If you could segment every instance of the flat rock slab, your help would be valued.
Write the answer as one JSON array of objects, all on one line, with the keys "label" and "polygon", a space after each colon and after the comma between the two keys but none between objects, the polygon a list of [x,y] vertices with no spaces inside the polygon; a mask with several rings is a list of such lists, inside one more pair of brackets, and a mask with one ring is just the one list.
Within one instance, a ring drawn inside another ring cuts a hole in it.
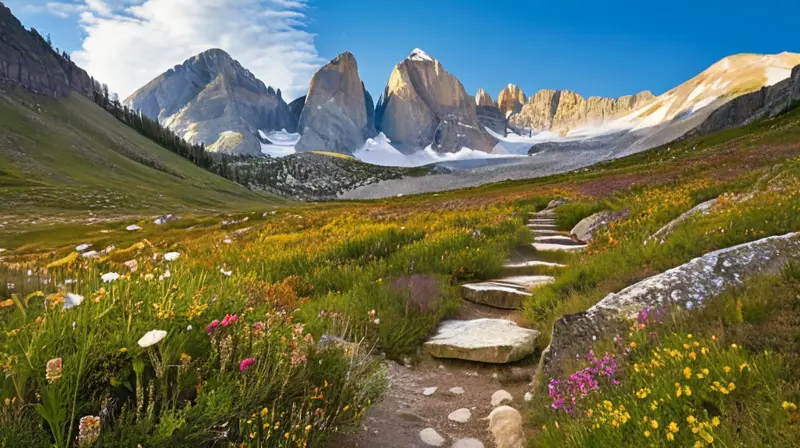
[{"label": "flat rock slab", "polygon": [[513,276],[487,282],[468,284],[462,285],[462,297],[472,302],[491,306],[504,309],[520,309],[522,302],[526,297],[532,296],[528,290],[553,282],[555,278],[548,276]]},{"label": "flat rock slab", "polygon": [[535,223],[529,223],[528,222],[527,227],[531,228],[542,229],[556,229],[559,227],[555,224]]},{"label": "flat rock slab", "polygon": [[538,331],[520,327],[514,322],[501,319],[477,319],[464,321],[451,320],[442,322],[437,330],[437,334],[424,344],[425,348],[430,355],[439,358],[447,358],[498,364],[514,362],[533,354],[536,339],[539,335]]},{"label": "flat rock slab", "polygon": [[456,440],[452,446],[452,448],[485,448],[485,446],[480,440],[472,438],[467,438],[465,439],[460,439]]},{"label": "flat rock slab", "polygon": [[472,415],[470,409],[466,408],[462,408],[452,412],[448,416],[448,420],[458,423],[466,423],[470,420]]},{"label": "flat rock slab", "polygon": [[446,441],[435,429],[431,428],[425,428],[420,433],[420,438],[425,445],[439,447],[444,445]]},{"label": "flat rock slab", "polygon": [[553,229],[532,229],[531,232],[534,235],[539,235],[560,236],[566,236],[565,232]]},{"label": "flat rock slab", "polygon": [[531,260],[517,263],[509,263],[503,266],[505,268],[514,269],[518,268],[535,267],[549,267],[560,268],[567,267],[567,265],[557,263],[538,260]]},{"label": "flat rock slab", "polygon": [[581,244],[569,245],[564,244],[542,243],[533,243],[533,247],[538,251],[547,251],[551,252],[556,251],[577,252],[582,251],[586,249],[586,245]]},{"label": "flat rock slab", "polygon": [[570,237],[562,235],[551,235],[549,236],[538,236],[534,238],[534,241],[544,243],[558,244],[569,245],[585,245],[585,243],[577,242],[571,239]]},{"label": "flat rock slab", "polygon": [[556,224],[555,219],[551,218],[534,218],[529,220],[529,223],[552,224]]}]

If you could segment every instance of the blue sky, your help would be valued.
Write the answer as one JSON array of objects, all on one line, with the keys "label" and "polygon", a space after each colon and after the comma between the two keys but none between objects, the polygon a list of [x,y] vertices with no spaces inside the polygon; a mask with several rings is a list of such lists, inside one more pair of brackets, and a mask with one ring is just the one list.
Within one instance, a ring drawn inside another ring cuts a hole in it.
[{"label": "blue sky", "polygon": [[[255,35],[261,39],[265,29],[280,33],[288,26],[297,32],[283,38],[251,43],[262,46],[275,45],[275,52],[265,53],[246,47],[254,38],[243,39],[236,32],[249,29],[246,16],[230,18],[236,25],[219,39],[220,31],[210,31],[164,54],[163,43],[126,39],[124,29],[109,21],[112,14],[102,8],[120,11],[117,20],[130,15],[120,12],[129,4],[150,4],[152,15],[167,11],[170,1],[179,4],[190,1],[202,4],[204,0],[61,0],[68,5],[53,11],[53,3],[46,0],[4,0],[24,24],[51,33],[56,45],[71,52],[81,49],[87,35],[94,36],[82,55],[91,73],[94,69],[113,87],[118,84],[123,96],[137,82],[143,83],[199,48],[193,46],[218,43],[268,84],[284,87],[288,99],[302,90],[315,66],[347,49],[356,54],[362,79],[377,99],[394,65],[417,46],[441,61],[446,69],[457,76],[471,95],[483,86],[493,97],[509,82],[520,85],[528,94],[542,88],[574,90],[584,95],[617,96],[650,89],[657,95],[690,78],[724,56],[741,52],[776,53],[783,51],[800,52],[800,1],[673,1],[667,2],[623,1],[419,0],[390,2],[366,0],[229,0],[232,8],[262,8],[278,11],[260,22]],[[202,11],[177,8],[167,13],[180,24],[183,16],[174,12],[187,10],[188,24],[207,29]],[[122,71],[119,66],[125,59],[113,60],[115,49],[133,48],[141,51],[128,57],[139,72],[127,79],[133,68]],[[285,17],[278,26],[268,21],[277,16]],[[124,42],[105,45],[100,44],[116,38]],[[286,50],[299,40],[303,48]]]}]

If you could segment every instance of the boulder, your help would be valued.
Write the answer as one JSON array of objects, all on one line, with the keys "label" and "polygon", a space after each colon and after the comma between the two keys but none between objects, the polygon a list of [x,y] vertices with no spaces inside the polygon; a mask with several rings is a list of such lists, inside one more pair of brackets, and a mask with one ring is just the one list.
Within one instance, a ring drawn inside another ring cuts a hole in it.
[{"label": "boulder", "polygon": [[697,215],[708,215],[717,201],[716,197],[715,199],[709,200],[699,204],[691,209],[685,212],[661,228],[644,242],[645,245],[652,241],[657,240],[663,243],[666,236],[670,233],[679,225],[683,222]]},{"label": "boulder", "polygon": [[800,258],[800,243],[797,232],[784,235],[766,238],[715,251],[694,259],[684,264],[644,280],[615,293],[610,294],[585,312],[565,316],[556,321],[553,326],[551,342],[541,358],[543,378],[554,376],[561,361],[585,354],[594,340],[613,335],[620,331],[627,331],[629,320],[643,310],[674,306],[690,309],[703,305],[704,301],[720,294],[729,288],[742,286],[747,276],[779,272],[788,262]]},{"label": "boulder", "polygon": [[358,74],[358,66],[355,58],[349,51],[341,54],[317,71],[312,78],[310,86],[300,118],[298,129],[301,137],[296,146],[297,152],[316,151],[334,152],[350,155],[364,145],[365,135],[370,134],[367,112],[365,90]]},{"label": "boulder", "polygon": [[490,399],[490,404],[494,407],[513,402],[513,396],[508,392],[504,390],[498,390],[492,394],[491,401]]},{"label": "boulder", "polygon": [[439,447],[444,445],[446,441],[435,429],[431,428],[427,428],[420,431],[420,438],[425,445]]},{"label": "boulder", "polygon": [[538,331],[519,327],[516,323],[507,320],[497,319],[477,319],[465,321],[452,320],[442,322],[434,336],[423,345],[428,353],[435,357],[442,358],[449,358],[497,364],[513,362],[525,358],[533,353],[536,339],[539,335]]},{"label": "boulder", "polygon": [[497,448],[526,448],[527,442],[522,426],[522,416],[517,410],[509,406],[501,406],[494,409],[490,414],[488,418],[489,422],[489,430],[492,435]]},{"label": "boulder", "polygon": [[471,411],[467,408],[462,408],[452,412],[448,416],[448,420],[458,423],[467,423],[471,418]]},{"label": "boulder", "polygon": [[437,152],[457,152],[466,147],[477,151],[491,152],[497,142],[483,129],[478,121],[475,102],[456,78],[445,70],[439,62],[421,50],[415,49],[409,56],[394,67],[385,90],[376,108],[376,126],[378,131],[384,133],[398,150],[409,153],[431,146]]},{"label": "boulder", "polygon": [[484,448],[484,444],[480,440],[472,438],[467,438],[463,439],[459,439],[454,442],[452,448]]},{"label": "boulder", "polygon": [[582,220],[571,230],[570,235],[575,241],[586,243],[590,242],[594,234],[599,231],[608,227],[611,222],[617,221],[625,218],[629,211],[626,209],[618,212],[605,211],[596,213]]}]

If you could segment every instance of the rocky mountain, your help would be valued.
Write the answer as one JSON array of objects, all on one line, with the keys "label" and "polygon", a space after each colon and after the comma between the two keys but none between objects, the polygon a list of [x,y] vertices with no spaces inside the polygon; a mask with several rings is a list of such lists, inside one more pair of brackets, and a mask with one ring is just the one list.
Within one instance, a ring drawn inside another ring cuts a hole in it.
[{"label": "rocky mountain", "polygon": [[770,86],[764,87],[759,90],[736,98],[718,108],[699,126],[686,136],[703,135],[722,130],[734,128],[746,125],[760,119],[772,118],[800,105],[800,65],[794,67],[789,78]]},{"label": "rocky mountain", "polygon": [[503,113],[505,117],[510,113],[519,113],[526,101],[526,96],[521,88],[513,84],[509,84],[498,94],[497,105]]},{"label": "rocky mountain", "polygon": [[376,108],[376,128],[387,136],[398,150],[408,153],[431,146],[436,152],[456,152],[465,147],[490,153],[497,142],[485,130],[478,121],[475,102],[456,78],[445,70],[439,62],[420,49],[415,49],[409,56],[394,67],[383,95]]},{"label": "rocky mountain", "polygon": [[36,30],[26,30],[21,23],[1,1],[0,4],[0,83],[18,84],[33,92],[58,97],[66,96],[72,89],[88,96],[94,92],[94,81],[87,73],[72,62],[66,54],[58,54]]},{"label": "rocky mountain", "polygon": [[485,128],[487,128],[500,135],[505,135],[506,126],[507,124],[505,116],[498,106],[485,90],[480,88],[475,97],[476,105],[476,111],[479,122]]},{"label": "rocky mountain", "polygon": [[586,99],[575,92],[567,90],[555,90],[543,89],[531,96],[518,113],[511,118],[511,124],[516,127],[552,131],[560,134],[564,134],[577,127],[593,124],[601,124],[623,115],[651,101],[655,98],[651,93],[647,91],[632,95],[615,98],[593,97]]},{"label": "rocky mountain", "polygon": [[355,57],[348,51],[338,56],[315,73],[312,79],[300,117],[298,129],[301,137],[296,146],[297,152],[316,151],[325,151],[346,154],[351,154],[363,145],[366,139],[375,136],[373,107],[371,98],[366,91],[358,73],[358,67]]},{"label": "rocky mountain", "polygon": [[237,153],[260,154],[258,131],[280,130],[284,128],[291,132],[296,130],[297,122],[293,120],[288,106],[281,96],[281,92],[265,85],[224,51],[219,49],[211,49],[195,56],[152,80],[125,100],[125,104],[170,128],[189,142],[206,144],[209,150]]},{"label": "rocky mountain", "polygon": [[478,106],[493,106],[497,107],[497,105],[488,93],[482,88],[480,88],[477,93],[475,97],[477,107]]}]

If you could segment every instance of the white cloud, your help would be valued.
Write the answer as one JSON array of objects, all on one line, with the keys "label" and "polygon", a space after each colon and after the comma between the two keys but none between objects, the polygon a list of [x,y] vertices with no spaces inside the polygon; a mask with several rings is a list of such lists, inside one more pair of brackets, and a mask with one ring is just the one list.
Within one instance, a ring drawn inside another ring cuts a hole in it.
[{"label": "white cloud", "polygon": [[69,6],[69,12],[80,14],[80,25],[86,33],[81,49],[72,54],[72,59],[97,79],[108,84],[110,88],[124,98],[163,72],[196,54],[212,48],[224,49],[266,84],[283,90],[285,100],[289,101],[305,93],[314,71],[324,62],[319,56],[314,43],[314,35],[305,30],[307,0],[81,0],[80,4],[61,3]]}]

